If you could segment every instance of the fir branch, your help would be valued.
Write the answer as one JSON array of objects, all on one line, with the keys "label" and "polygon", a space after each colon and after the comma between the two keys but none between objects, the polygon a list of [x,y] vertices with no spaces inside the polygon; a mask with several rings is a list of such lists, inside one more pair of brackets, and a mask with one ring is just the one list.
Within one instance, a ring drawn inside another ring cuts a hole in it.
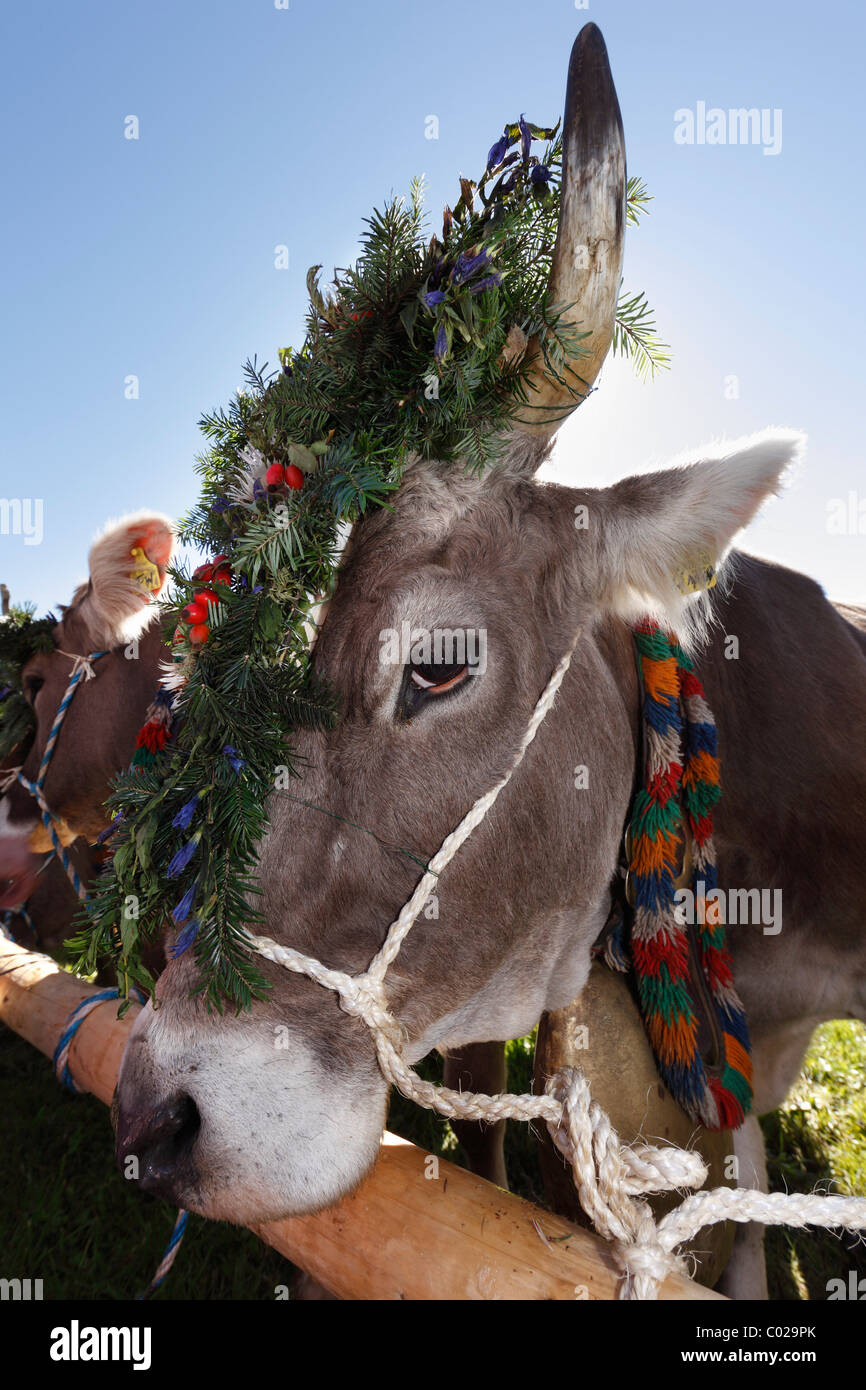
[{"label": "fir branch", "polygon": [[643,292],[630,296],[620,296],[617,306],[612,348],[614,353],[630,358],[641,380],[646,380],[647,376],[654,377],[657,370],[669,370],[671,359],[670,347],[659,337],[656,327],[654,314],[647,302]]}]

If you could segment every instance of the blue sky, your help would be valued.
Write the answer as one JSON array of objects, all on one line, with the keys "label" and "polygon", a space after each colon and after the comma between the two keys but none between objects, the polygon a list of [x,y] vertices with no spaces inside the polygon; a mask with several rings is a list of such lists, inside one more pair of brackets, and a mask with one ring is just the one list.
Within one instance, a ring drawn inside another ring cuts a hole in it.
[{"label": "blue sky", "polygon": [[[864,321],[862,131],[866,122],[862,61],[866,20],[856,4],[736,0],[714,7],[685,0],[592,0],[584,9],[567,0],[410,3],[406,0],[290,0],[286,10],[267,0],[144,0],[136,6],[93,0],[83,6],[7,6],[4,22],[2,288],[4,363],[0,386],[0,495],[44,499],[44,543],[28,547],[22,535],[0,535],[0,579],[42,609],[66,598],[84,572],[89,539],[108,517],[148,505],[177,516],[194,500],[198,415],[235,390],[247,355],[275,360],[277,348],[301,340],[307,266],[344,264],[352,257],[363,216],[420,172],[427,175],[431,211],[454,199],[457,173],[477,174],[505,119],[555,120],[561,109],[569,47],[581,23],[592,18],[605,34],[623,112],[630,172],[642,175],[655,197],[651,218],[627,240],[625,287],[646,289],[675,355],[671,373],[644,386],[618,361],[606,366],[598,390],[562,431],[553,471],[565,482],[605,483],[723,434],[732,438],[772,423],[798,426],[811,436],[805,470],[748,534],[747,548],[810,571],[839,597],[865,597],[866,489],[861,423]],[[759,145],[677,144],[674,112],[698,105],[781,110],[781,150],[766,156]],[[854,521],[843,535],[827,531],[833,499],[845,499]],[[139,140],[124,139],[124,120],[138,117]],[[289,247],[289,269],[274,268],[278,245]],[[125,399],[125,380],[138,377],[139,399]],[[438,139],[425,139],[431,114],[438,118]]]}]

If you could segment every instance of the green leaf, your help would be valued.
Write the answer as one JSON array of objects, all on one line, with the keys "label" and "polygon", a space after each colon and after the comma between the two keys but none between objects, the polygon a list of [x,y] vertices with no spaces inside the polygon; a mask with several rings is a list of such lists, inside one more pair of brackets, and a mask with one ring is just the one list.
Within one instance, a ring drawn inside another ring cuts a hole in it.
[{"label": "green leaf", "polygon": [[150,867],[150,857],[151,849],[157,828],[157,822],[155,818],[149,818],[136,827],[134,834],[137,855],[140,866],[145,870]]}]

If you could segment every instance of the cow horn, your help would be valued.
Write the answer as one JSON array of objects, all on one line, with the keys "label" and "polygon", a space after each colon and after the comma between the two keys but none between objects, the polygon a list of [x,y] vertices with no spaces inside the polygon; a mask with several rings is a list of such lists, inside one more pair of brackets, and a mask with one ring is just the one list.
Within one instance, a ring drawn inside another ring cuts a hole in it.
[{"label": "cow horn", "polygon": [[583,354],[556,366],[553,374],[537,339],[532,339],[526,351],[537,369],[529,379],[526,404],[521,406],[515,423],[526,432],[548,437],[588,394],[611,345],[622,266],[626,212],[626,164],[622,119],[602,34],[594,23],[586,24],[575,39],[569,63],[563,130],[563,155],[559,223],[547,294],[548,305],[572,305],[563,319],[590,335],[582,341]]}]

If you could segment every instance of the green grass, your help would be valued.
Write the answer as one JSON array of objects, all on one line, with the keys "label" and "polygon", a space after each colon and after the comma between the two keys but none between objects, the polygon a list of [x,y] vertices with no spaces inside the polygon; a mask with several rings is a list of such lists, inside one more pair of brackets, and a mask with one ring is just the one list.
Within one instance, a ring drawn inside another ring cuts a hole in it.
[{"label": "green grass", "polygon": [[[2,1116],[2,1182],[0,1186],[0,1277],[42,1278],[45,1299],[130,1299],[142,1292],[155,1272],[173,1225],[174,1213],[168,1205],[141,1194],[123,1180],[113,1162],[113,1139],[108,1109],[93,1097],[72,1095],[56,1082],[50,1062],[18,1036],[0,1027],[0,1112]],[[275,1286],[286,1283],[292,1267],[247,1230],[191,1219],[180,1253],[159,1298],[223,1300],[234,1299],[273,1299]]]},{"label": "green grass", "polygon": [[[771,1190],[810,1191],[814,1189],[866,1196],[866,1027],[856,1022],[829,1023],[816,1030],[799,1079],[783,1107],[762,1121],[768,1151]],[[767,1234],[768,1270],[771,1298],[825,1300],[828,1280],[847,1276],[854,1269],[860,1279],[866,1275],[866,1246],[855,1234],[836,1235],[817,1230],[799,1231],[776,1228]]]},{"label": "green grass", "polygon": [[[2,1181],[0,1185],[0,1277],[42,1278],[46,1299],[124,1299],[136,1296],[151,1279],[171,1230],[174,1214],[167,1205],[142,1195],[123,1180],[115,1167],[108,1110],[91,1096],[73,1096],[58,1085],[49,1062],[19,1037],[0,1028],[0,1112],[3,1116]],[[840,1022],[817,1030],[801,1079],[784,1108],[763,1121],[771,1158],[772,1189],[809,1191],[815,1187],[866,1195],[866,1027]],[[246,1230],[192,1218],[181,1252],[159,1299],[272,1300],[276,1286],[288,1284],[292,1266]],[[768,1263],[772,1297],[825,1299],[827,1281],[855,1269],[866,1276],[866,1252],[855,1237],[775,1230],[768,1234]],[[395,1095],[388,1126],[432,1152],[462,1164],[463,1155],[446,1122]],[[515,1192],[543,1203],[543,1190],[530,1126],[508,1123],[507,1148],[510,1183]],[[532,1039],[509,1043],[509,1088],[528,1092],[532,1073]],[[418,1069],[430,1080],[441,1081],[442,1061],[433,1055]]]}]

